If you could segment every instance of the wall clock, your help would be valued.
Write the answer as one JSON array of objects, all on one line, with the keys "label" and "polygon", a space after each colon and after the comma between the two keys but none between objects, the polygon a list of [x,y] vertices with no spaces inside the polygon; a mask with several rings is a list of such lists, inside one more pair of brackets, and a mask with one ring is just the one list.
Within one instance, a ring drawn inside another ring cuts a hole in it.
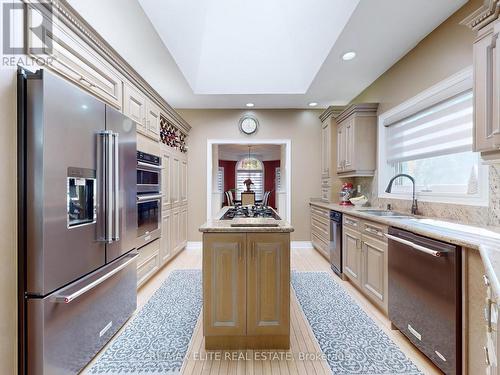
[{"label": "wall clock", "polygon": [[239,127],[240,131],[247,135],[255,134],[257,130],[259,125],[258,120],[253,116],[249,115],[245,115],[243,116],[242,116],[239,122]]}]

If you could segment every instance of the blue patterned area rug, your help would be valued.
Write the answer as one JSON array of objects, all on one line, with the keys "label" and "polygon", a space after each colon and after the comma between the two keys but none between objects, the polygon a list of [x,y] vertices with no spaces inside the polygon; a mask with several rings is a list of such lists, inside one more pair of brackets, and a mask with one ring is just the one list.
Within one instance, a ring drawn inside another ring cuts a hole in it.
[{"label": "blue patterned area rug", "polygon": [[422,374],[417,368],[394,343],[376,324],[341,286],[327,272],[292,272],[292,284],[300,304],[319,343],[322,352],[326,355],[326,359],[335,375],[359,374],[372,375],[389,375],[400,374],[411,375]]},{"label": "blue patterned area rug", "polygon": [[90,374],[105,374],[112,375],[125,374],[129,375],[134,374],[152,375],[163,374],[177,374],[180,370],[202,307],[202,275],[201,270],[177,270],[172,272],[162,285],[119,335],[114,340],[89,371]]}]

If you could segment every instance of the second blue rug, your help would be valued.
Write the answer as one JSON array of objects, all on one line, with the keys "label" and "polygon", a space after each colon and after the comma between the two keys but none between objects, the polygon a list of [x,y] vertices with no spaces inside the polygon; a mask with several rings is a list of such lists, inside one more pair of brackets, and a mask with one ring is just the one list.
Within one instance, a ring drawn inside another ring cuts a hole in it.
[{"label": "second blue rug", "polygon": [[292,272],[292,283],[295,293],[322,351],[326,356],[330,367],[335,375],[361,374],[370,375],[389,375],[400,374],[411,375],[422,374],[419,370],[362,309],[342,287],[327,272]]},{"label": "second blue rug", "polygon": [[172,272],[164,282],[118,337],[114,338],[112,343],[100,357],[90,371],[91,374],[107,374],[112,375],[125,374],[129,375],[134,374],[151,375],[162,374],[174,374],[179,372],[202,307],[202,275],[201,270],[177,270]]}]

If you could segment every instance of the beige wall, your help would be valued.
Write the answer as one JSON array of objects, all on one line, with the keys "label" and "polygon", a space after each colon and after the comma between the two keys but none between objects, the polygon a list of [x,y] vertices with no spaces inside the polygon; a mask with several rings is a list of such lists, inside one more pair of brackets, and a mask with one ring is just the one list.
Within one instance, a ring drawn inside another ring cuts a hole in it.
[{"label": "beige wall", "polygon": [[[188,192],[189,206],[188,241],[201,241],[201,236],[197,228],[206,221],[206,188],[207,184],[206,167],[207,139],[291,139],[291,221],[296,230],[292,235],[292,240],[310,240],[309,225],[308,204],[310,197],[318,197],[320,190],[320,151],[321,123],[318,117],[321,111],[317,110],[256,110],[252,111],[234,110],[179,110],[180,115],[193,127],[188,138],[189,151],[188,156],[189,170],[188,174],[189,186]],[[243,113],[252,113],[258,118],[260,125],[258,133],[253,136],[243,136],[238,129],[238,121]]]},{"label": "beige wall", "polygon": [[[473,61],[472,48],[476,33],[465,26],[459,24],[465,17],[481,6],[482,0],[471,0],[446,20],[353,100],[352,103],[371,102],[379,102],[379,114],[384,112],[405,101],[426,89],[465,68],[472,65]],[[420,212],[425,215],[453,219],[475,224],[487,225],[495,218],[495,214],[491,208],[487,209],[483,207],[420,202],[419,207]],[[391,203],[395,209],[405,211],[410,209],[411,202],[406,200],[386,199],[376,199],[377,191],[377,183],[376,178],[356,179],[355,184],[363,185],[363,191],[372,195],[371,203],[376,206],[385,207],[386,203]],[[500,193],[490,189],[490,200],[500,195]],[[490,175],[496,171],[491,167]]]},{"label": "beige wall", "polygon": [[0,174],[2,182],[0,186],[0,205],[2,212],[0,216],[0,298],[1,302],[0,307],[0,374],[15,374],[17,367],[17,300],[16,296],[17,274],[17,268],[16,203],[16,88],[15,71],[9,70],[0,70],[0,160]]},{"label": "beige wall", "polygon": [[472,46],[476,33],[465,26],[459,24],[465,17],[481,6],[483,0],[471,0],[446,20],[401,59],[389,69],[354,99],[352,103],[373,102],[380,103],[379,113],[382,113],[466,67],[472,65]]}]

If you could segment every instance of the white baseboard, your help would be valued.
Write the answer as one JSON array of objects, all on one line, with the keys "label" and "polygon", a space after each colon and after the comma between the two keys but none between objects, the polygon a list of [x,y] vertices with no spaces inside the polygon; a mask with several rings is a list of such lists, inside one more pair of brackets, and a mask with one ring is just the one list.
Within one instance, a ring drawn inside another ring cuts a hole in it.
[{"label": "white baseboard", "polygon": [[313,247],[311,241],[291,241],[291,248],[296,249],[309,249]]},{"label": "white baseboard", "polygon": [[[291,248],[296,249],[308,249],[312,248],[312,243],[309,241],[291,241]],[[187,250],[201,250],[202,248],[202,242],[200,241],[188,241],[186,247]]]},{"label": "white baseboard", "polygon": [[202,242],[200,241],[188,241],[186,247],[187,250],[201,250],[202,248]]}]

